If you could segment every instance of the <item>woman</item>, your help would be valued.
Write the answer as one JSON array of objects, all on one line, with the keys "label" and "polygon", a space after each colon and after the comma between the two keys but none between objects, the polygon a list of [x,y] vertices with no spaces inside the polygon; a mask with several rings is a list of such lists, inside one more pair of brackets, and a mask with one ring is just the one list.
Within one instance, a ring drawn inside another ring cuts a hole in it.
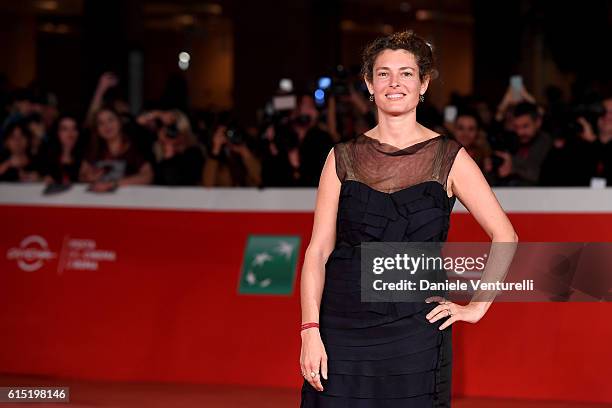
[{"label": "woman", "polygon": [[338,144],[330,151],[322,172],[316,203],[312,237],[306,252],[301,278],[302,344],[300,363],[303,377],[301,407],[426,407],[450,405],[451,373],[451,325],[457,321],[478,322],[486,312],[491,302],[472,302],[461,305],[441,299],[436,302],[390,303],[360,303],[360,241],[446,241],[450,212],[457,196],[494,241],[517,242],[517,236],[477,165],[459,143],[445,135],[439,135],[416,122],[416,108],[426,92],[434,66],[431,48],[423,39],[408,31],[375,40],[364,50],[362,74],[378,112],[378,125],[352,140]]},{"label": "woman", "polygon": [[219,122],[213,129],[208,145],[209,147],[202,174],[202,184],[206,187],[221,187],[240,186],[257,187],[261,185],[261,162],[249,146],[247,136],[240,129],[228,126]]},{"label": "woman", "polygon": [[187,116],[179,109],[166,112],[160,113],[158,122],[160,125],[157,132],[157,140],[154,149],[157,160],[156,177],[155,184],[166,185],[200,185],[204,162],[203,150],[192,131],[190,122]]},{"label": "woman", "polygon": [[92,191],[99,192],[112,191],[119,186],[128,185],[151,184],[153,180],[153,167],[138,150],[124,133],[119,113],[110,107],[105,107],[96,112],[93,135],[87,155],[81,166],[79,180],[85,182],[90,182]]},{"label": "woman", "polygon": [[82,139],[76,117],[69,115],[61,115],[52,126],[49,135],[49,146],[45,156],[45,162],[43,174],[46,183],[69,184],[78,181],[79,172],[82,158]]},{"label": "woman", "polygon": [[0,181],[11,182],[21,182],[36,181],[40,178],[38,172],[39,167],[34,161],[29,149],[32,136],[28,128],[22,120],[8,125],[6,129],[3,144],[3,148],[0,152]]}]

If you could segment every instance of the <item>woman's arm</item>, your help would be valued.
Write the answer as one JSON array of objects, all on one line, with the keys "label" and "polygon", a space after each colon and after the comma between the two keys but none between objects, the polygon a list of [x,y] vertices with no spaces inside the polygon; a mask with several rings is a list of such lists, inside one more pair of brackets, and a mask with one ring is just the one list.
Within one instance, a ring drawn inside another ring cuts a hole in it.
[{"label": "woman's arm", "polygon": [[95,91],[91,101],[87,112],[84,126],[87,128],[93,127],[95,113],[99,110],[102,105],[104,95],[108,89],[113,87],[118,84],[118,79],[113,73],[109,72],[105,72],[99,79],[98,84]]},{"label": "woman's arm", "polygon": [[[337,176],[333,147],[328,154],[322,170],[317,193],[313,226],[310,242],[307,248],[301,274],[300,292],[302,316],[302,323],[313,322],[319,322],[320,305],[325,278],[325,264],[335,245],[336,235],[336,221],[340,188],[340,181]],[[321,383],[320,376],[311,377],[310,372],[319,373],[327,380],[327,358],[318,328],[310,328],[301,331],[302,343],[302,353],[300,361],[302,370],[306,374],[306,378],[312,386],[319,390],[323,390]]]},{"label": "woman's arm", "polygon": [[253,153],[248,147],[244,146],[240,153],[244,164],[246,169],[246,182],[247,186],[254,186],[259,187],[261,184],[261,161]]},{"label": "woman's arm", "polygon": [[203,167],[202,174],[202,182],[203,186],[208,187],[214,187],[216,184],[217,174],[220,163],[218,158],[213,156],[208,156]]},{"label": "woman's arm", "polygon": [[11,161],[12,160],[8,159],[6,160],[0,164],[0,175],[4,174],[11,166]]},{"label": "woman's arm", "polygon": [[301,276],[301,291],[302,323],[319,321],[319,309],[325,274],[324,266],[335,245],[336,233],[336,219],[338,207],[338,200],[340,189],[340,182],[335,171],[335,159],[332,148],[327,157],[322,171],[317,193],[313,227],[310,242],[306,250],[305,258]]},{"label": "woman's arm", "polygon": [[[447,181],[449,192],[457,197],[468,210],[492,240],[491,252],[483,276],[483,282],[488,282],[504,278],[507,268],[512,260],[515,245],[518,240],[518,236],[501,206],[478,166],[463,147],[458,152],[454,162],[450,170]],[[439,328],[442,329],[459,320],[475,323],[485,314],[492,302],[491,296],[486,295],[482,298],[478,292],[469,304],[464,306],[454,304],[450,306],[452,314]],[[439,305],[430,312],[427,317],[437,320],[447,316],[448,305]],[[494,243],[510,243],[496,245]]]}]

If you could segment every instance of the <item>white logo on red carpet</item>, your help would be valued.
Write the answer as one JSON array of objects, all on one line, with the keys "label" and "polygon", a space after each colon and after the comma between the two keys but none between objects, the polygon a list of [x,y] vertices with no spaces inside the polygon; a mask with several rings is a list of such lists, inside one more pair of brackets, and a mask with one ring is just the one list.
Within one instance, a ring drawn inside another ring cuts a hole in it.
[{"label": "white logo on red carpet", "polygon": [[[65,236],[59,253],[59,260],[57,266],[57,271],[60,276],[66,270],[82,270],[98,271],[101,262],[116,262],[117,258],[117,251],[98,248],[97,240]],[[29,235],[23,239],[18,247],[13,247],[8,249],[6,255],[8,261],[16,261],[17,265],[22,271],[31,272],[38,270],[44,266],[46,262],[58,257],[58,253],[50,250],[47,240],[43,237],[39,235]]]},{"label": "white logo on red carpet", "polygon": [[32,272],[39,269],[48,261],[57,257],[57,253],[51,251],[47,242],[46,239],[38,235],[31,235],[24,238],[21,242],[19,247],[13,247],[7,250],[7,258],[9,261],[16,260],[18,267],[22,270],[28,272]]}]

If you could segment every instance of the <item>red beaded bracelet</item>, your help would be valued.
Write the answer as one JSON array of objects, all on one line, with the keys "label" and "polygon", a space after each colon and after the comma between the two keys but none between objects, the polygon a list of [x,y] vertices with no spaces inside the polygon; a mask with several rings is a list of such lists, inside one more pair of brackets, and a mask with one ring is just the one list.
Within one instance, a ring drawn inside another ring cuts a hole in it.
[{"label": "red beaded bracelet", "polygon": [[307,323],[303,323],[301,326],[301,331],[309,328],[316,327],[318,328],[319,327],[319,323],[314,322],[311,322]]}]

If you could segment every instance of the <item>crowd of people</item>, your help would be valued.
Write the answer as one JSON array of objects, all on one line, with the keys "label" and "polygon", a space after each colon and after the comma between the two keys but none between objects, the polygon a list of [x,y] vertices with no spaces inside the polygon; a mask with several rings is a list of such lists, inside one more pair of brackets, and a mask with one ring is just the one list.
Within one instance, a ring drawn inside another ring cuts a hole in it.
[{"label": "crowd of people", "polygon": [[[2,98],[5,106],[0,113],[0,181],[21,182],[43,181],[49,185],[68,186],[76,182],[88,183],[90,191],[107,192],[128,185],[284,187],[316,187],[326,156],[335,143],[352,138],[376,125],[376,109],[356,80],[347,82],[341,91],[328,91],[323,104],[310,93],[297,94],[295,106],[286,110],[262,109],[258,124],[242,125],[228,112],[187,111],[165,106],[132,115],[127,102],[110,91],[119,81],[113,73],[106,73],[101,76],[87,112],[82,117],[62,111],[53,98],[32,88],[12,90]],[[437,132],[450,134],[466,148],[492,186],[612,186],[612,96],[602,95],[567,103],[556,88],[548,88],[546,101],[538,101],[523,87],[519,90],[510,86],[494,110],[477,97],[454,95],[443,113],[427,102],[417,109],[417,121]]]}]

